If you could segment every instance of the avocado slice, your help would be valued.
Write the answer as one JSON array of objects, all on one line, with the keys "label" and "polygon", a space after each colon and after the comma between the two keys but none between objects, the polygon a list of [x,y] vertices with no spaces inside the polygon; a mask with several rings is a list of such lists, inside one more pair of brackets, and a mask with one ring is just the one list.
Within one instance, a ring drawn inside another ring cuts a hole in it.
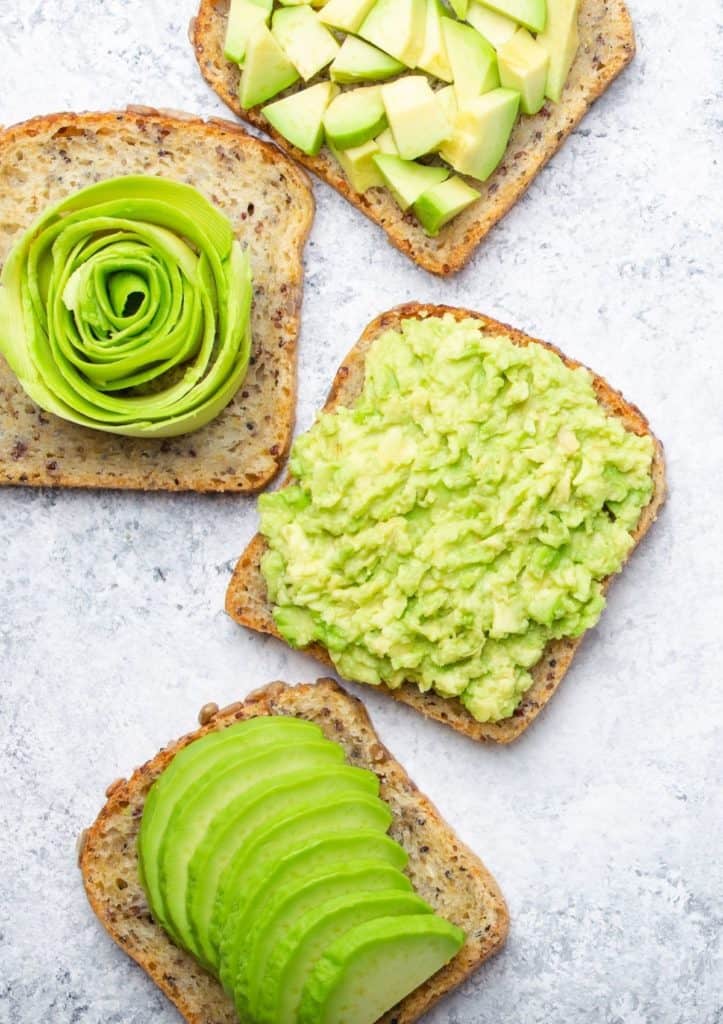
[{"label": "avocado slice", "polygon": [[390,127],[400,156],[404,159],[411,160],[435,150],[451,134],[451,126],[444,109],[431,89],[428,78],[423,75],[409,75],[381,87],[381,93]]},{"label": "avocado slice", "polygon": [[425,0],[378,0],[358,30],[359,35],[396,59],[409,68],[414,68],[422,51],[426,12]]},{"label": "avocado slice", "polygon": [[518,23],[504,15],[490,9],[476,0],[471,0],[465,19],[496,49],[512,38],[518,27]]},{"label": "avocado slice", "polygon": [[467,102],[459,109],[454,122],[454,131],[449,141],[442,146],[440,153],[444,160],[460,173],[469,175],[483,181],[489,177],[501,161],[507,148],[511,132],[516,120],[519,107],[519,93],[510,89],[499,88]]},{"label": "avocado slice", "polygon": [[579,46],[578,20],[579,0],[547,0],[547,22],[544,31],[537,36],[537,43],[548,53],[549,65],[545,90],[546,96],[555,102],[560,101],[564,87]]},{"label": "avocado slice", "polygon": [[227,991],[231,991],[238,967],[239,953],[249,929],[262,912],[275,891],[294,880],[332,872],[340,861],[350,862],[356,859],[375,859],[403,870],[407,862],[406,852],[387,835],[375,828],[345,830],[299,839],[285,848],[281,854],[259,859],[257,863],[248,865],[247,874],[240,880],[234,879],[232,867],[225,874],[226,888],[221,888],[215,905],[210,936],[219,954],[219,975]]},{"label": "avocado slice", "polygon": [[462,20],[466,19],[469,4],[469,0],[449,0],[450,6],[458,18]]},{"label": "avocado slice", "polygon": [[213,821],[189,862],[188,873],[187,914],[195,944],[194,951],[205,963],[217,966],[218,957],[209,935],[213,911],[223,870],[247,841],[283,813],[291,815],[327,800],[354,793],[378,796],[379,780],[373,772],[347,765],[333,766],[296,772],[270,781],[264,778],[229,804],[224,814]]},{"label": "avocado slice", "polygon": [[502,86],[520,92],[520,109],[527,114],[536,114],[544,104],[549,62],[548,53],[530,34],[525,28],[520,28],[513,37],[498,50],[499,73]]},{"label": "avocado slice", "polygon": [[273,0],[231,0],[228,16],[224,47],[224,55],[228,61],[242,64],[245,54],[247,39],[255,27],[261,22],[268,23],[273,5]]},{"label": "avocado slice", "polygon": [[521,24],[533,32],[541,32],[545,28],[547,13],[547,5],[546,0],[483,0],[482,6],[487,7]]},{"label": "avocado slice", "polygon": [[342,150],[360,145],[378,135],[387,125],[387,118],[379,85],[350,90],[342,93],[331,103],[324,116],[324,126],[328,140],[338,149]]},{"label": "avocado slice", "polygon": [[[414,893],[393,890],[387,892],[354,894],[329,900],[303,914],[276,947],[268,961],[263,985],[260,990],[258,1003],[252,1007],[254,1019],[260,1024],[296,1024],[301,1000],[305,985],[317,961],[334,942],[346,933],[371,920],[413,916],[434,917],[428,904]],[[342,1024],[338,1018],[333,1024]]]},{"label": "avocado slice", "polygon": [[308,978],[303,992],[297,1020],[299,1024],[373,1024],[402,999],[446,965],[459,951],[465,940],[464,932],[436,915],[416,915],[377,918],[358,925],[340,937],[327,948]]},{"label": "avocado slice", "polygon": [[471,26],[460,23],[448,18],[442,18],[442,29],[448,57],[452,71],[455,90],[459,104],[499,87],[500,83],[496,53],[491,44]]},{"label": "avocado slice", "polygon": [[344,150],[338,150],[329,142],[329,147],[333,155],[341,166],[348,181],[355,191],[362,193],[373,187],[384,187],[384,181],[372,158],[380,152],[378,144],[375,140],[369,140],[361,145]]},{"label": "avocado slice", "polygon": [[349,33],[355,33],[364,21],[376,0],[329,0],[321,10],[318,16],[320,21],[332,28]]},{"label": "avocado slice", "polygon": [[441,19],[448,11],[439,0],[426,0],[426,13],[423,48],[417,62],[417,67],[431,75],[445,82],[452,82],[452,74],[442,34]]},{"label": "avocado slice", "polygon": [[422,194],[413,206],[414,213],[428,234],[433,237],[437,235],[441,228],[466,208],[480,198],[480,193],[467,184],[463,179],[455,175]]},{"label": "avocado slice", "polygon": [[345,84],[371,80],[382,81],[395,76],[404,71],[404,65],[372,45],[350,34],[345,39],[336,58],[330,68],[330,75],[333,81]]},{"label": "avocado slice", "polygon": [[373,158],[384,179],[386,185],[402,210],[406,211],[425,191],[449,177],[449,170],[440,166],[429,166],[404,160],[399,157],[383,153]]},{"label": "avocado slice", "polygon": [[335,38],[327,28],[321,24],[316,13],[307,6],[277,8],[272,18],[272,33],[288,58],[306,82],[334,60],[340,48]]},{"label": "avocado slice", "polygon": [[324,137],[323,117],[325,112],[339,88],[329,81],[325,81],[290,95],[262,108],[262,112],[267,119],[286,139],[303,152],[309,155],[316,155],[321,148]]},{"label": "avocado slice", "polygon": [[247,41],[243,72],[240,80],[239,95],[240,104],[245,110],[264,102],[296,82],[299,76],[297,71],[265,24],[261,23],[253,31]]}]

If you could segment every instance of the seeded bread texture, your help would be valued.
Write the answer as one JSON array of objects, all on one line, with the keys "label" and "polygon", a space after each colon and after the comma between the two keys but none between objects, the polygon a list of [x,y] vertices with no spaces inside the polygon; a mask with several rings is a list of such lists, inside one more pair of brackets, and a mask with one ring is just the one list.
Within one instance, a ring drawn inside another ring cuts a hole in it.
[{"label": "seeded bread texture", "polygon": [[0,484],[153,490],[256,491],[269,482],[282,463],[291,438],[295,407],[296,350],[302,290],[302,251],[313,217],[313,199],[306,175],[275,147],[251,137],[238,126],[221,120],[206,122],[186,115],[141,108],[118,112],[42,116],[0,132],[0,268],[14,242],[48,205],[93,182],[123,174],[146,174],[172,178],[193,185],[229,218],[238,239],[249,247],[254,277],[253,336],[251,362],[245,381],[228,407],[206,427],[187,435],[166,439],[125,438],[88,429],[43,412],[27,397],[4,360],[0,356]]},{"label": "seeded bread texture", "polygon": [[[507,743],[517,738],[534,720],[556,691],[582,641],[582,638],[553,640],[547,645],[543,657],[531,670],[533,682],[512,716],[497,723],[481,723],[475,720],[459,699],[442,697],[432,692],[423,693],[411,682],[393,690],[381,684],[376,687],[428,717],[444,723],[474,739]],[[408,303],[381,315],[368,326],[337,372],[324,409],[331,412],[340,405],[352,405],[363,387],[365,358],[369,346],[385,330],[398,329],[401,321],[408,318],[438,317],[448,313],[460,320],[471,317],[478,321],[482,329],[493,334],[503,334],[519,345],[539,344],[557,353],[567,366],[573,368],[582,365],[567,357],[555,347],[482,315],[464,309]],[[274,622],[260,563],[267,546],[264,538],[258,533],[250,543],[236,565],[226,596],[226,610],[231,617],[248,628],[281,638]],[[662,445],[652,434],[648,423],[641,412],[602,378],[593,373],[593,382],[598,400],[608,413],[621,418],[626,429],[640,435],[649,434],[654,440],[653,493],[650,503],[643,510],[633,535],[636,547],[655,521],[665,496],[665,471]],[[327,651],[317,643],[305,649],[328,666],[334,668]],[[614,577],[610,577],[603,583],[606,590]]]},{"label": "seeded bread texture", "polygon": [[285,150],[327,182],[371,219],[381,226],[395,246],[421,266],[434,273],[448,275],[461,269],[490,230],[524,193],[531,182],[586,114],[589,108],[634,57],[635,39],[631,18],[623,0],[581,0],[579,19],[580,46],[559,104],[548,102],[537,115],[521,117],[513,131],[506,155],[495,173],[484,183],[468,179],[481,193],[481,198],[443,228],[437,238],[429,238],[411,213],[404,214],[386,189],[374,188],[362,194],[354,191],[327,147],[313,158],[301,152],[274,130],[258,109],[243,111],[238,100],[239,68],[225,59],[223,49],[230,0],[200,0],[199,12],[191,25],[190,36],[202,74],[221,99],[240,117],[266,132]]},{"label": "seeded bread texture", "polygon": [[460,984],[504,943],[508,928],[508,912],[498,886],[479,859],[462,844],[427,797],[420,793],[405,771],[381,743],[362,704],[332,680],[323,679],[314,684],[287,685],[275,682],[249,696],[246,700],[219,711],[215,705],[207,705],[200,714],[202,728],[170,745],[125,780],[118,780],[107,791],[108,800],[92,827],[80,838],[79,862],[89,903],[114,941],[141,965],[178,1008],[188,1024],[231,1024],[237,1020],[233,1006],[218,982],[189,955],[173,945],[163,930],[153,922],[138,875],[137,838],[145,799],[151,785],[179,750],[204,734],[255,716],[278,714],[301,718],[317,723],[328,738],[341,744],[350,763],[374,771],[381,781],[380,794],[394,813],[390,833],[410,855],[406,871],[418,893],[440,914],[466,931],[467,940],[455,959],[381,1018],[380,1024],[413,1024],[451,989]]}]

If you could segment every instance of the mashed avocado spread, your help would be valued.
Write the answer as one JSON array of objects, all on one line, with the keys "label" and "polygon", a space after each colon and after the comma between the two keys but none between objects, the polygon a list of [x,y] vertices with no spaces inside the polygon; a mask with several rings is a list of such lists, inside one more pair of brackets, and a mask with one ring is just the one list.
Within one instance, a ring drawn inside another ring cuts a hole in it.
[{"label": "mashed avocado spread", "polygon": [[631,533],[652,493],[653,440],[630,433],[598,404],[588,370],[568,368],[556,354],[540,345],[519,346],[503,336],[487,336],[473,319],[457,322],[449,317],[402,321],[400,330],[383,333],[368,350],[363,391],[352,407],[321,414],[312,428],[296,440],[291,457],[292,485],[260,498],[261,530],[269,546],[261,565],[279,631],[295,647],[318,641],[327,649],[340,674],[352,680],[398,687],[404,680],[460,700],[478,721],[497,721],[512,714],[532,680],[529,673],[550,639],[577,636],[596,623],[604,605],[600,580],[619,570],[633,543]]}]

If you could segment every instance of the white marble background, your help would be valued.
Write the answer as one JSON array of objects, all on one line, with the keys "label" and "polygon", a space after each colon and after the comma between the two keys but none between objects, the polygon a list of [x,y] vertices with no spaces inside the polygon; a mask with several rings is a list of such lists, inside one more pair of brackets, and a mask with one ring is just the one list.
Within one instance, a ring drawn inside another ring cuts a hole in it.
[{"label": "white marble background", "polygon": [[[607,376],[646,412],[667,449],[671,495],[661,519],[614,590],[600,627],[589,637],[560,693],[527,736],[511,749],[482,748],[366,690],[364,695],[383,738],[496,875],[509,902],[513,925],[506,949],[429,1017],[430,1024],[721,1024],[721,946],[721,695],[723,432],[721,353],[723,14],[720,0],[630,0],[639,38],[639,55],[460,276],[443,282],[425,274],[388,246],[379,231],[324,186],[317,186],[318,214],[307,252],[307,284],[300,352],[298,425],[308,426],[341,357],[373,314],[409,298],[475,307],[552,341]],[[15,1024],[170,1024],[180,1019],[164,998],[105,936],[87,906],[75,864],[74,837],[96,815],[106,785],[193,724],[198,708],[209,699],[227,703],[272,678],[309,679],[320,671],[314,662],[237,628],[221,610],[231,565],[256,527],[255,501],[239,498],[6,490],[0,498],[0,1021]],[[224,109],[201,80],[185,35],[195,0],[0,0],[0,121],[7,123],[58,109],[101,109],[135,102],[221,115]]]}]

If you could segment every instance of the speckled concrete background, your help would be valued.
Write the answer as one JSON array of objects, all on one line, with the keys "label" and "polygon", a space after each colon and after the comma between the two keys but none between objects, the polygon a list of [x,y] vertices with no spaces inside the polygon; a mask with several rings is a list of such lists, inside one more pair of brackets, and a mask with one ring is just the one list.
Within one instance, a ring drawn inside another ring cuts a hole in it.
[{"label": "speckled concrete background", "polygon": [[[712,1024],[723,1020],[720,950],[721,876],[721,737],[720,638],[723,609],[720,523],[723,476],[720,271],[723,264],[721,94],[723,35],[721,0],[632,0],[640,55],[460,277],[444,283],[427,276],[386,245],[381,233],[324,187],[317,187],[318,215],[307,254],[307,284],[300,358],[299,425],[308,426],[339,359],[374,313],[409,298],[473,306],[555,342],[602,373],[645,410],[667,449],[672,495],[660,522],[612,593],[608,609],[555,700],[527,736],[511,749],[481,748],[365,690],[364,694],[383,737],[495,873],[509,901],[513,929],[505,951],[428,1018],[432,1024]],[[75,864],[74,839],[101,806],[104,786],[192,724],[205,701],[229,702],[271,678],[308,679],[320,671],[313,662],[240,630],[221,611],[231,565],[256,526],[253,499],[7,491],[0,494],[0,1021],[15,1024],[141,1024],[179,1020],[164,998],[104,935],[86,905]],[[224,114],[198,74],[185,36],[195,0],[0,0],[0,121],[8,123],[55,109],[103,108],[133,102]]]}]

